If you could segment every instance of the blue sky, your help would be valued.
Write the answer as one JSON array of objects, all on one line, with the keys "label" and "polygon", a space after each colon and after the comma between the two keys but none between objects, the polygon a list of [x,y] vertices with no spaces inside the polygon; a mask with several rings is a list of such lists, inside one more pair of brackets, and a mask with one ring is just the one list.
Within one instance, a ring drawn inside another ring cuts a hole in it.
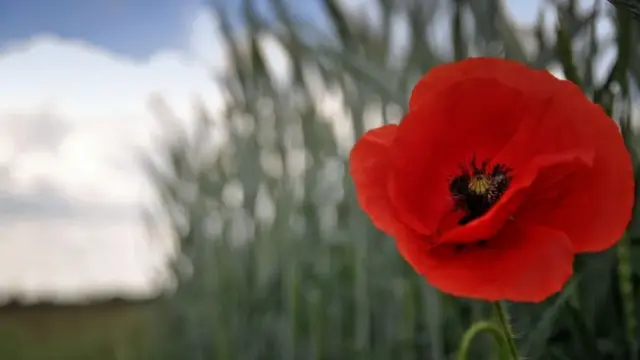
[{"label": "blue sky", "polygon": [[[80,39],[116,53],[136,58],[145,58],[162,49],[184,47],[188,28],[196,10],[206,4],[207,0],[21,0],[0,0],[0,48],[10,43],[27,39],[42,33],[53,33],[65,38]],[[317,0],[287,0],[295,12],[308,18],[323,23],[324,18]],[[539,1],[508,0],[508,5],[516,17],[528,22],[536,18]],[[213,0],[225,6],[236,17],[238,13],[241,0]],[[269,0],[257,0],[258,7],[266,14]],[[362,2],[360,0],[344,0],[346,4]]]},{"label": "blue sky", "polygon": [[198,0],[25,0],[0,0],[0,46],[16,41],[23,40],[42,33],[53,33],[66,38],[81,39],[107,49],[111,51],[136,57],[146,57],[162,48],[181,47],[185,36],[185,32]]},{"label": "blue sky", "polygon": [[[219,3],[232,14],[232,18],[237,19],[241,2],[236,0],[56,0],[0,0],[0,48],[15,41],[20,41],[42,33],[53,33],[65,38],[79,39],[117,53],[140,59],[166,48],[183,48],[190,23],[197,11],[211,1]],[[315,0],[287,0],[297,12],[318,20],[320,7]],[[269,0],[256,0],[256,4],[263,14],[267,14]]]}]

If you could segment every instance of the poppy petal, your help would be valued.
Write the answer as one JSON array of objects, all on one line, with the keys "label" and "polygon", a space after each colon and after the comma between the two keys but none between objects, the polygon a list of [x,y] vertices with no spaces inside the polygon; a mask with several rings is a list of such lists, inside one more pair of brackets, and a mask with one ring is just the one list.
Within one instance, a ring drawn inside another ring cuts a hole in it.
[{"label": "poppy petal", "polygon": [[397,217],[418,232],[425,235],[433,234],[443,215],[452,208],[453,203],[449,189],[449,182],[452,177],[460,174],[460,165],[467,165],[474,156],[479,161],[493,158],[510,140],[517,131],[523,118],[538,111],[537,102],[524,100],[522,91],[505,85],[492,79],[470,79],[456,83],[425,100],[418,109],[409,112],[399,125],[396,137],[390,151],[393,170],[390,177],[390,195]]},{"label": "poppy petal", "polygon": [[485,215],[463,226],[458,226],[453,228],[439,237],[439,243],[454,243],[458,244],[476,242],[483,239],[489,239],[496,235],[509,218],[519,217],[518,210],[521,206],[528,207],[529,200],[535,201],[546,193],[547,198],[552,198],[553,187],[563,180],[572,179],[571,175],[578,173],[582,174],[592,166],[594,156],[593,152],[577,151],[573,153],[542,155],[531,160],[526,168],[521,169],[514,174],[514,178],[508,190],[496,205]]},{"label": "poppy petal", "polygon": [[452,84],[467,79],[491,79],[513,88],[525,90],[532,95],[536,94],[545,96],[553,92],[557,85],[558,79],[545,70],[532,69],[519,62],[500,58],[486,57],[476,57],[457,62],[442,64],[431,69],[415,86],[409,102],[410,111],[419,108],[425,100]]},{"label": "poppy petal", "polygon": [[563,190],[562,207],[542,196],[529,204],[523,215],[530,217],[538,223],[560,229],[570,237],[576,252],[596,252],[604,250],[615,244],[622,236],[630,220],[634,201],[634,177],[631,159],[622,137],[615,123],[598,107],[592,104],[585,106],[575,106],[564,116],[580,117],[580,129],[573,134],[583,141],[591,144],[596,154],[590,171],[574,179]]},{"label": "poppy petal", "polygon": [[508,221],[498,234],[484,245],[470,245],[461,249],[448,244],[436,246],[428,252],[424,252],[422,258],[411,262],[416,271],[423,275],[429,283],[444,292],[457,296],[494,301],[503,300],[523,302],[540,302],[559,291],[572,275],[573,249],[567,235],[555,229],[517,220]]},{"label": "poppy petal", "polygon": [[527,125],[522,128],[529,127],[529,131],[519,133],[513,147],[505,148],[502,155],[517,163],[526,163],[533,156],[552,153],[560,153],[582,149],[595,153],[591,170],[572,180],[570,186],[563,188],[561,207],[558,201],[549,197],[549,193],[559,191],[552,188],[541,188],[519,215],[528,217],[537,223],[559,229],[568,235],[576,252],[597,252],[608,248],[621,238],[631,217],[634,200],[634,179],[631,159],[620,132],[614,121],[606,115],[600,107],[590,102],[576,85],[566,81],[558,81],[559,88],[551,102],[545,117],[531,127]]},{"label": "poppy petal", "polygon": [[376,227],[384,232],[391,233],[398,223],[394,215],[389,201],[387,181],[390,168],[389,148],[395,138],[398,127],[395,123],[370,130],[359,139],[351,151],[349,164],[350,168],[350,173],[355,185],[357,199],[361,208],[367,213]]}]

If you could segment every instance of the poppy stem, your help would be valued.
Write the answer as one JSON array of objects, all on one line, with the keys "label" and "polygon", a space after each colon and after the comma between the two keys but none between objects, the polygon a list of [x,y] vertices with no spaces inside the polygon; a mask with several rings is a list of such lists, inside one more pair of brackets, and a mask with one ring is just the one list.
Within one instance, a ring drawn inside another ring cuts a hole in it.
[{"label": "poppy stem", "polygon": [[500,353],[499,360],[510,360],[511,356],[507,351],[507,341],[501,328],[493,322],[481,321],[474,324],[467,330],[463,336],[459,350],[457,360],[468,360],[472,341],[480,332],[489,332],[496,340]]},{"label": "poppy stem", "polygon": [[494,302],[494,306],[497,313],[498,319],[502,328],[503,333],[513,360],[518,360],[520,359],[515,341],[512,330],[509,320],[508,313],[503,303],[499,301]]}]

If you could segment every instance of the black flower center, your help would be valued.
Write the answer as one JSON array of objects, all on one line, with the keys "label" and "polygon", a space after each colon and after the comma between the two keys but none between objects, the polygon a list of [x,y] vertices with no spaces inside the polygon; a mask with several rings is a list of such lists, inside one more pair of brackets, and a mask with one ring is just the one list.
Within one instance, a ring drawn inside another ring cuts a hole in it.
[{"label": "black flower center", "polygon": [[512,178],[510,175],[511,169],[502,164],[490,165],[488,160],[483,161],[478,167],[475,157],[469,163],[461,166],[461,174],[451,179],[449,187],[456,209],[464,212],[464,216],[460,219],[459,224],[464,225],[485,214],[501,197],[508,187]]}]

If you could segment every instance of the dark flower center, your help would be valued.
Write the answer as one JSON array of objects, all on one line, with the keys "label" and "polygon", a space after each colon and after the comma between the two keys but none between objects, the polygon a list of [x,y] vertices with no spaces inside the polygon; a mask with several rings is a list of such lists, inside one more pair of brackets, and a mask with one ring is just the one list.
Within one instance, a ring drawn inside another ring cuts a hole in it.
[{"label": "dark flower center", "polygon": [[474,157],[469,163],[461,167],[461,174],[451,179],[449,187],[456,209],[464,212],[464,216],[459,221],[460,226],[466,224],[484,215],[501,197],[505,192],[509,185],[512,178],[510,175],[511,169],[502,164],[489,165],[489,161],[485,160],[478,166]]}]

